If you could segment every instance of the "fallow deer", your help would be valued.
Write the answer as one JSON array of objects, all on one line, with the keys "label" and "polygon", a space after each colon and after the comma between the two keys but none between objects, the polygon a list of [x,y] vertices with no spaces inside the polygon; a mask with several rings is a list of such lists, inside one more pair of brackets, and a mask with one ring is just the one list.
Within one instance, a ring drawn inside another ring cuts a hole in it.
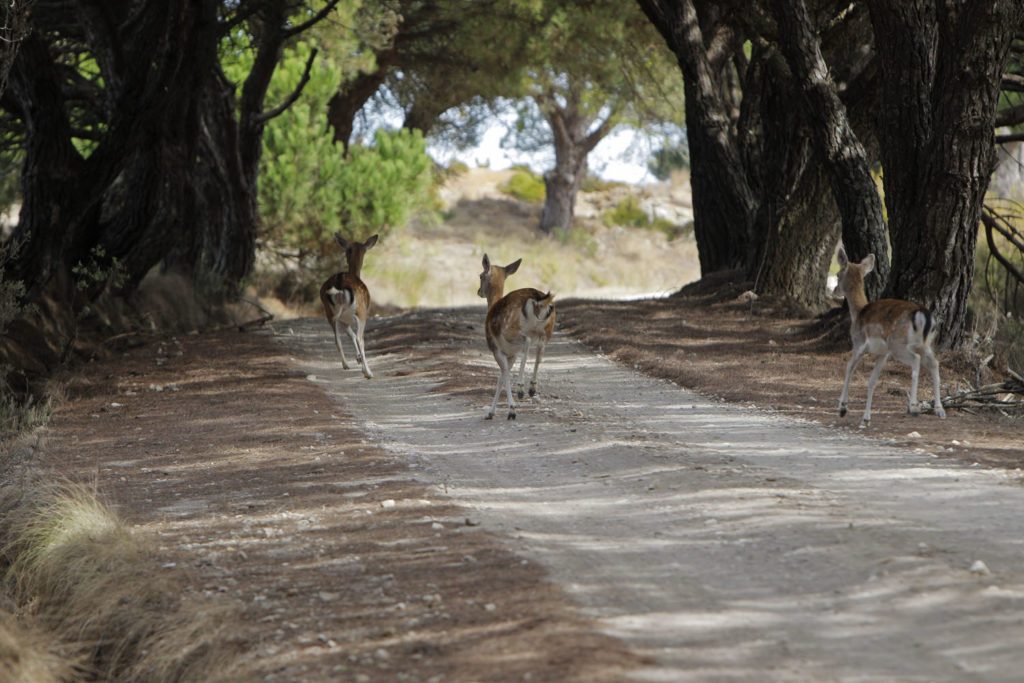
[{"label": "fallow deer", "polygon": [[535,399],[538,371],[545,345],[551,337],[556,317],[553,294],[530,288],[519,289],[503,296],[505,277],[515,273],[521,263],[520,259],[504,267],[493,265],[485,253],[478,295],[486,299],[488,304],[485,328],[487,343],[499,366],[499,376],[492,405],[485,419],[492,419],[502,387],[506,389],[509,411],[507,419],[516,420],[516,405],[513,399],[511,387],[511,372],[517,356],[522,355],[517,392],[520,399],[524,398],[523,383],[527,356],[531,342],[537,345],[535,364],[529,388],[529,396]]},{"label": "fallow deer", "polygon": [[847,368],[839,406],[839,414],[844,417],[847,412],[848,393],[852,375],[865,353],[881,355],[869,378],[866,404],[860,428],[869,427],[872,397],[881,372],[888,359],[892,357],[909,366],[912,370],[908,412],[915,415],[919,413],[917,396],[920,366],[922,362],[931,373],[934,393],[934,413],[941,418],[947,417],[940,398],[939,365],[931,348],[936,331],[932,314],[924,307],[908,301],[895,299],[883,299],[868,303],[863,279],[874,268],[875,258],[872,253],[858,263],[850,262],[844,249],[840,247],[838,254],[840,268],[835,294],[846,297],[850,310],[853,351]]},{"label": "fallow deer", "polygon": [[373,235],[364,242],[348,241],[339,233],[335,233],[335,239],[345,250],[347,269],[328,278],[320,288],[320,296],[324,309],[325,315],[333,330],[336,345],[341,355],[343,368],[350,369],[342,344],[340,327],[344,326],[355,348],[357,362],[361,364],[364,376],[370,380],[373,376],[367,362],[364,344],[364,333],[371,306],[370,295],[368,289],[360,277],[365,252],[376,244],[379,235]]}]

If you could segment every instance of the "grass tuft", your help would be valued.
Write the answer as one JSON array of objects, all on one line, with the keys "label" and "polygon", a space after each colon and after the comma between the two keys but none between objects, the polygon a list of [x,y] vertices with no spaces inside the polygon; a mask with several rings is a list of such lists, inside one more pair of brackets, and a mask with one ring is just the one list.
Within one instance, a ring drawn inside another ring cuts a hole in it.
[{"label": "grass tuft", "polygon": [[22,612],[64,644],[74,658],[81,660],[90,677],[113,681],[225,680],[225,667],[234,657],[223,631],[223,610],[185,598],[178,575],[159,569],[159,560],[147,540],[130,532],[90,489],[79,485],[66,485],[47,492],[42,502],[29,512],[15,531],[6,553],[12,560],[5,582]]}]

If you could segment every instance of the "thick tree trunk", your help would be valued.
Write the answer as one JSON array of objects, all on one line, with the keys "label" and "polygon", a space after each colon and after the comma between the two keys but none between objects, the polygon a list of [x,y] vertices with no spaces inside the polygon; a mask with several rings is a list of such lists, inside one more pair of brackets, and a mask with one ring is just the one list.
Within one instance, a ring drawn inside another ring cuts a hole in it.
[{"label": "thick tree trunk", "polygon": [[847,253],[856,261],[872,253],[876,256],[876,276],[865,283],[869,298],[876,299],[888,281],[889,269],[888,249],[881,201],[868,165],[866,152],[854,131],[821,52],[819,41],[803,0],[772,0],[772,10],[779,27],[780,37],[779,43],[795,79],[795,84],[802,95],[803,109],[814,144],[824,162],[832,193],[842,219],[842,236]]},{"label": "thick tree trunk", "polygon": [[981,0],[969,3],[939,3],[934,0],[874,0],[869,3],[879,53],[882,58],[883,96],[887,105],[879,114],[885,189],[893,248],[893,264],[887,294],[920,302],[935,311],[942,347],[958,347],[967,340],[968,300],[974,276],[974,254],[981,207],[995,161],[993,130],[1002,74],[1011,41],[1024,20],[1024,6],[1017,0]]},{"label": "thick tree trunk", "polygon": [[827,307],[825,278],[839,230],[839,217],[817,155],[806,134],[806,123],[801,108],[792,106],[798,95],[777,53],[771,49],[754,48],[748,72],[740,121],[745,132],[744,158],[750,174],[752,188],[759,200],[746,274],[758,294],[787,300],[809,311],[818,312]]},{"label": "thick tree trunk", "polygon": [[731,104],[724,95],[731,87],[712,66],[693,0],[662,1],[654,0],[636,0],[677,56],[684,79],[685,113],[691,164],[691,185],[694,214],[694,228],[702,274],[745,266],[750,252],[757,202],[750,185],[732,133]]},{"label": "thick tree trunk", "polygon": [[8,81],[8,77],[21,43],[28,31],[30,13],[34,0],[23,0],[19,2],[3,1],[0,5],[0,97],[2,97]]}]

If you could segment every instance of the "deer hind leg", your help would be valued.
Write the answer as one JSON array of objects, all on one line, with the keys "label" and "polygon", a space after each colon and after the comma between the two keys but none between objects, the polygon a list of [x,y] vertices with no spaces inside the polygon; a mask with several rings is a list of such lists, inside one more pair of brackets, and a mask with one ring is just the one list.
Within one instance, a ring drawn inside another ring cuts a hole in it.
[{"label": "deer hind leg", "polygon": [[929,348],[923,355],[922,359],[926,367],[930,370],[933,382],[934,402],[934,411],[937,416],[944,419],[946,417],[946,413],[942,404],[940,394],[940,385],[939,366],[937,361]]},{"label": "deer hind leg", "polygon": [[862,347],[855,349],[848,364],[839,403],[839,414],[841,418],[846,415],[848,411],[848,400],[849,388],[852,376],[866,350]]},{"label": "deer hind leg", "polygon": [[333,329],[336,346],[341,356],[343,368],[347,370],[349,366],[342,344],[340,327],[341,323],[339,319],[340,315],[336,315],[331,321],[332,329]]},{"label": "deer hind leg", "polygon": [[884,353],[876,364],[871,374],[869,379],[867,396],[865,410],[860,427],[865,428],[870,425],[870,413],[873,395],[877,382],[883,368],[890,357],[890,353]]},{"label": "deer hind leg", "polygon": [[510,359],[500,352],[495,352],[495,357],[499,367],[499,374],[492,405],[485,419],[492,419],[496,409],[497,402],[503,387],[506,389],[509,408],[508,420],[512,420],[516,419],[516,407],[512,397],[511,386],[511,368],[514,364],[514,358]]},{"label": "deer hind leg", "polygon": [[536,401],[537,387],[537,378],[545,346],[545,340],[541,339],[538,343],[538,348],[537,348],[533,373],[529,387],[529,396]]},{"label": "deer hind leg", "polygon": [[908,412],[912,415],[918,415],[920,412],[918,401],[918,393],[919,377],[921,362],[921,355],[911,352],[912,360],[908,364],[911,368],[911,383],[908,407]]},{"label": "deer hind leg", "polygon": [[520,364],[517,387],[517,397],[521,400],[525,397],[524,386],[525,367],[527,360],[527,355],[530,344],[530,340],[528,336],[524,341],[524,342]]},{"label": "deer hind leg", "polygon": [[355,332],[351,326],[348,329],[356,350],[356,361],[360,363],[364,376],[368,379],[372,379],[373,375],[369,368],[366,356],[364,339],[365,325],[365,321],[357,317],[355,322],[356,326]]}]

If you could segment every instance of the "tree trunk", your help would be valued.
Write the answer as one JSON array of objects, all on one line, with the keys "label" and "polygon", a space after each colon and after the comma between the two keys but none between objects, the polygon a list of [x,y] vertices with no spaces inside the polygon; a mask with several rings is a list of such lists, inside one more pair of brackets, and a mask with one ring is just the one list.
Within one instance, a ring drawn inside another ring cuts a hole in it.
[{"label": "tree trunk", "polygon": [[384,82],[391,64],[387,54],[381,54],[377,56],[379,66],[376,71],[360,75],[345,85],[329,100],[327,118],[334,131],[333,140],[337,143],[342,143],[347,152],[353,134],[355,117],[365,104],[377,91]]},{"label": "tree trunk", "polygon": [[885,190],[893,249],[892,273],[886,295],[913,300],[928,306],[937,316],[942,348],[957,347],[967,341],[968,301],[974,274],[974,253],[982,203],[995,162],[994,124],[1002,74],[1013,37],[1024,19],[1024,6],[1017,0],[981,0],[970,3],[939,3],[934,0],[873,0],[869,3],[882,69],[883,95],[887,106],[879,113]]},{"label": "tree trunk", "polygon": [[556,160],[554,169],[544,175],[546,195],[539,226],[542,232],[549,234],[558,229],[565,233],[571,229],[574,216],[575,201],[587,172],[587,156],[607,133],[609,129],[607,118],[591,131],[595,119],[582,113],[580,106],[581,92],[571,85],[564,106],[548,98],[536,97],[537,104],[548,120],[553,135]]},{"label": "tree trunk", "polygon": [[749,255],[757,204],[732,134],[731,103],[726,95],[731,85],[712,64],[693,0],[636,0],[677,56],[684,79],[685,114],[691,165],[691,186],[694,215],[694,228],[702,274],[745,266]]},{"label": "tree trunk", "polygon": [[876,258],[875,276],[866,283],[869,299],[877,299],[889,278],[889,259],[881,201],[870,173],[865,150],[854,131],[821,52],[819,41],[803,0],[772,0],[772,10],[779,27],[779,43],[794,77],[814,144],[824,162],[832,193],[842,219],[843,242],[850,257],[857,261],[874,252]]},{"label": "tree trunk", "polygon": [[0,97],[2,97],[8,81],[8,77],[21,43],[28,31],[30,13],[34,0],[25,0],[16,3],[8,1],[3,2],[0,11]]},{"label": "tree trunk", "polygon": [[746,133],[740,142],[752,189],[758,198],[758,209],[745,269],[758,294],[787,300],[811,312],[821,312],[827,307],[825,277],[839,229],[838,215],[817,156],[806,134],[806,123],[801,108],[792,106],[798,96],[777,52],[769,47],[755,46],[747,73],[739,127]]}]

